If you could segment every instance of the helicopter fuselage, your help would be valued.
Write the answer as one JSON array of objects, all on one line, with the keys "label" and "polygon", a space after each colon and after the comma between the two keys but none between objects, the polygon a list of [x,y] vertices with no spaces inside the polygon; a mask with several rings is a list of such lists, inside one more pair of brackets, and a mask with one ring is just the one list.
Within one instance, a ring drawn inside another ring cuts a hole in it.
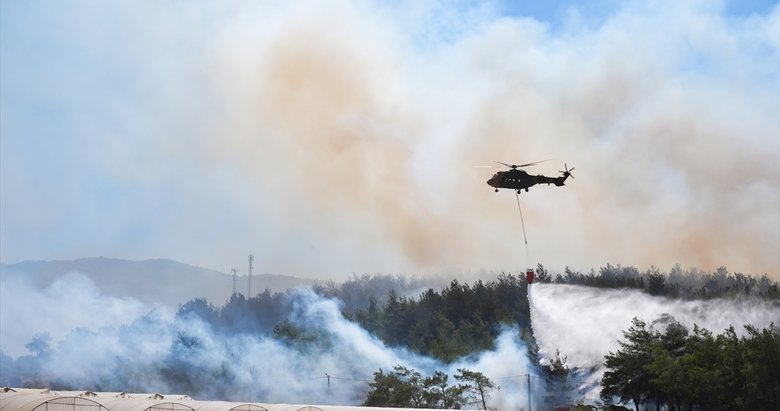
[{"label": "helicopter fuselage", "polygon": [[518,190],[518,194],[522,190],[528,191],[529,188],[537,184],[553,184],[557,186],[563,186],[565,181],[570,175],[568,172],[559,177],[552,177],[541,175],[531,175],[524,171],[516,168],[513,168],[507,171],[500,171],[494,174],[486,183],[495,188],[496,193],[500,187],[501,188]]}]

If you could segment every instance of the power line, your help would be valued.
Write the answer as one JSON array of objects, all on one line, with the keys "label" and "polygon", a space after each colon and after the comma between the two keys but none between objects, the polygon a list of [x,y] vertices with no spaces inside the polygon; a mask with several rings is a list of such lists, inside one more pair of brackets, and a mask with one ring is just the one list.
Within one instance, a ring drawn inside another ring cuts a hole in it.
[{"label": "power line", "polygon": [[370,382],[374,380],[365,379],[355,378],[342,377],[330,376],[330,378],[338,380],[357,381],[366,382]]},{"label": "power line", "polygon": [[325,375],[321,376],[297,379],[293,380],[297,382],[326,379],[331,380],[331,379],[336,380],[352,381],[365,382],[370,382],[374,380],[362,378],[346,377],[342,377],[330,375],[326,372]]},{"label": "power line", "polygon": [[539,378],[535,375],[527,374],[521,374],[517,375],[514,375],[501,377],[493,378],[495,380],[509,379],[516,378],[524,378],[530,375],[530,376],[534,378]]}]

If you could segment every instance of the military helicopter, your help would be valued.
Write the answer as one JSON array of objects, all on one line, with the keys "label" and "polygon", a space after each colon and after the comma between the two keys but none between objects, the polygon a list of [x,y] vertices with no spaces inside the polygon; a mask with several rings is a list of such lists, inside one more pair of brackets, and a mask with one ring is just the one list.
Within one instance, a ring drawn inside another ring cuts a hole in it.
[{"label": "military helicopter", "polygon": [[531,166],[548,160],[544,160],[535,162],[517,165],[494,161],[509,168],[509,170],[496,172],[486,183],[495,188],[495,192],[498,192],[500,188],[512,189],[517,190],[518,195],[523,189],[527,192],[529,188],[537,184],[554,184],[557,186],[563,186],[568,176],[574,178],[571,174],[574,168],[570,169],[564,164],[566,170],[560,171],[563,175],[559,177],[550,177],[542,175],[531,175],[520,168]]}]

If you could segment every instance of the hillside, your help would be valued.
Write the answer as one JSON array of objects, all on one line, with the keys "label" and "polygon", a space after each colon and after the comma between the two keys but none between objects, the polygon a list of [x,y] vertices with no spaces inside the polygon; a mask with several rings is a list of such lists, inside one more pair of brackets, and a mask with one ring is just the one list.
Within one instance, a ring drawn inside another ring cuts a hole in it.
[{"label": "hillside", "polygon": [[[155,259],[136,261],[100,257],[53,261],[27,261],[14,264],[0,264],[0,282],[15,277],[23,277],[37,288],[44,288],[50,284],[60,275],[70,272],[77,272],[88,276],[104,294],[114,296],[129,296],[146,303],[160,303],[174,307],[192,299],[201,297],[220,305],[229,299],[232,292],[233,282],[232,275],[209,269],[194,266],[166,259]],[[281,292],[290,288],[320,284],[318,280],[271,274],[253,274],[253,292],[261,292],[267,288],[275,292]],[[247,293],[247,276],[239,276],[238,293]]]}]

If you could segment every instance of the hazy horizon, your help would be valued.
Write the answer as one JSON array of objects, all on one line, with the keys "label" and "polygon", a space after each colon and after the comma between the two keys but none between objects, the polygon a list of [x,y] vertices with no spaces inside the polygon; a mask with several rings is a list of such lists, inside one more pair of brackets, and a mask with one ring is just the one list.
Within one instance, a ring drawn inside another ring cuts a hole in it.
[{"label": "hazy horizon", "polygon": [[[768,1],[694,1],[679,3],[634,1],[556,2],[346,2],[85,2],[0,2],[0,261],[61,260],[98,256],[135,260],[166,258],[220,271],[245,267],[247,255],[254,254],[256,272],[338,280],[355,273],[454,274],[487,270],[519,271],[538,263],[560,272],[565,265],[583,271],[609,264],[668,270],[675,264],[712,271],[717,268],[780,279],[780,3]],[[556,177],[565,164],[576,169],[564,187],[537,186],[519,195],[529,243],[525,248],[514,191],[494,192],[485,182],[496,170],[473,167],[551,159],[527,171]]]}]

